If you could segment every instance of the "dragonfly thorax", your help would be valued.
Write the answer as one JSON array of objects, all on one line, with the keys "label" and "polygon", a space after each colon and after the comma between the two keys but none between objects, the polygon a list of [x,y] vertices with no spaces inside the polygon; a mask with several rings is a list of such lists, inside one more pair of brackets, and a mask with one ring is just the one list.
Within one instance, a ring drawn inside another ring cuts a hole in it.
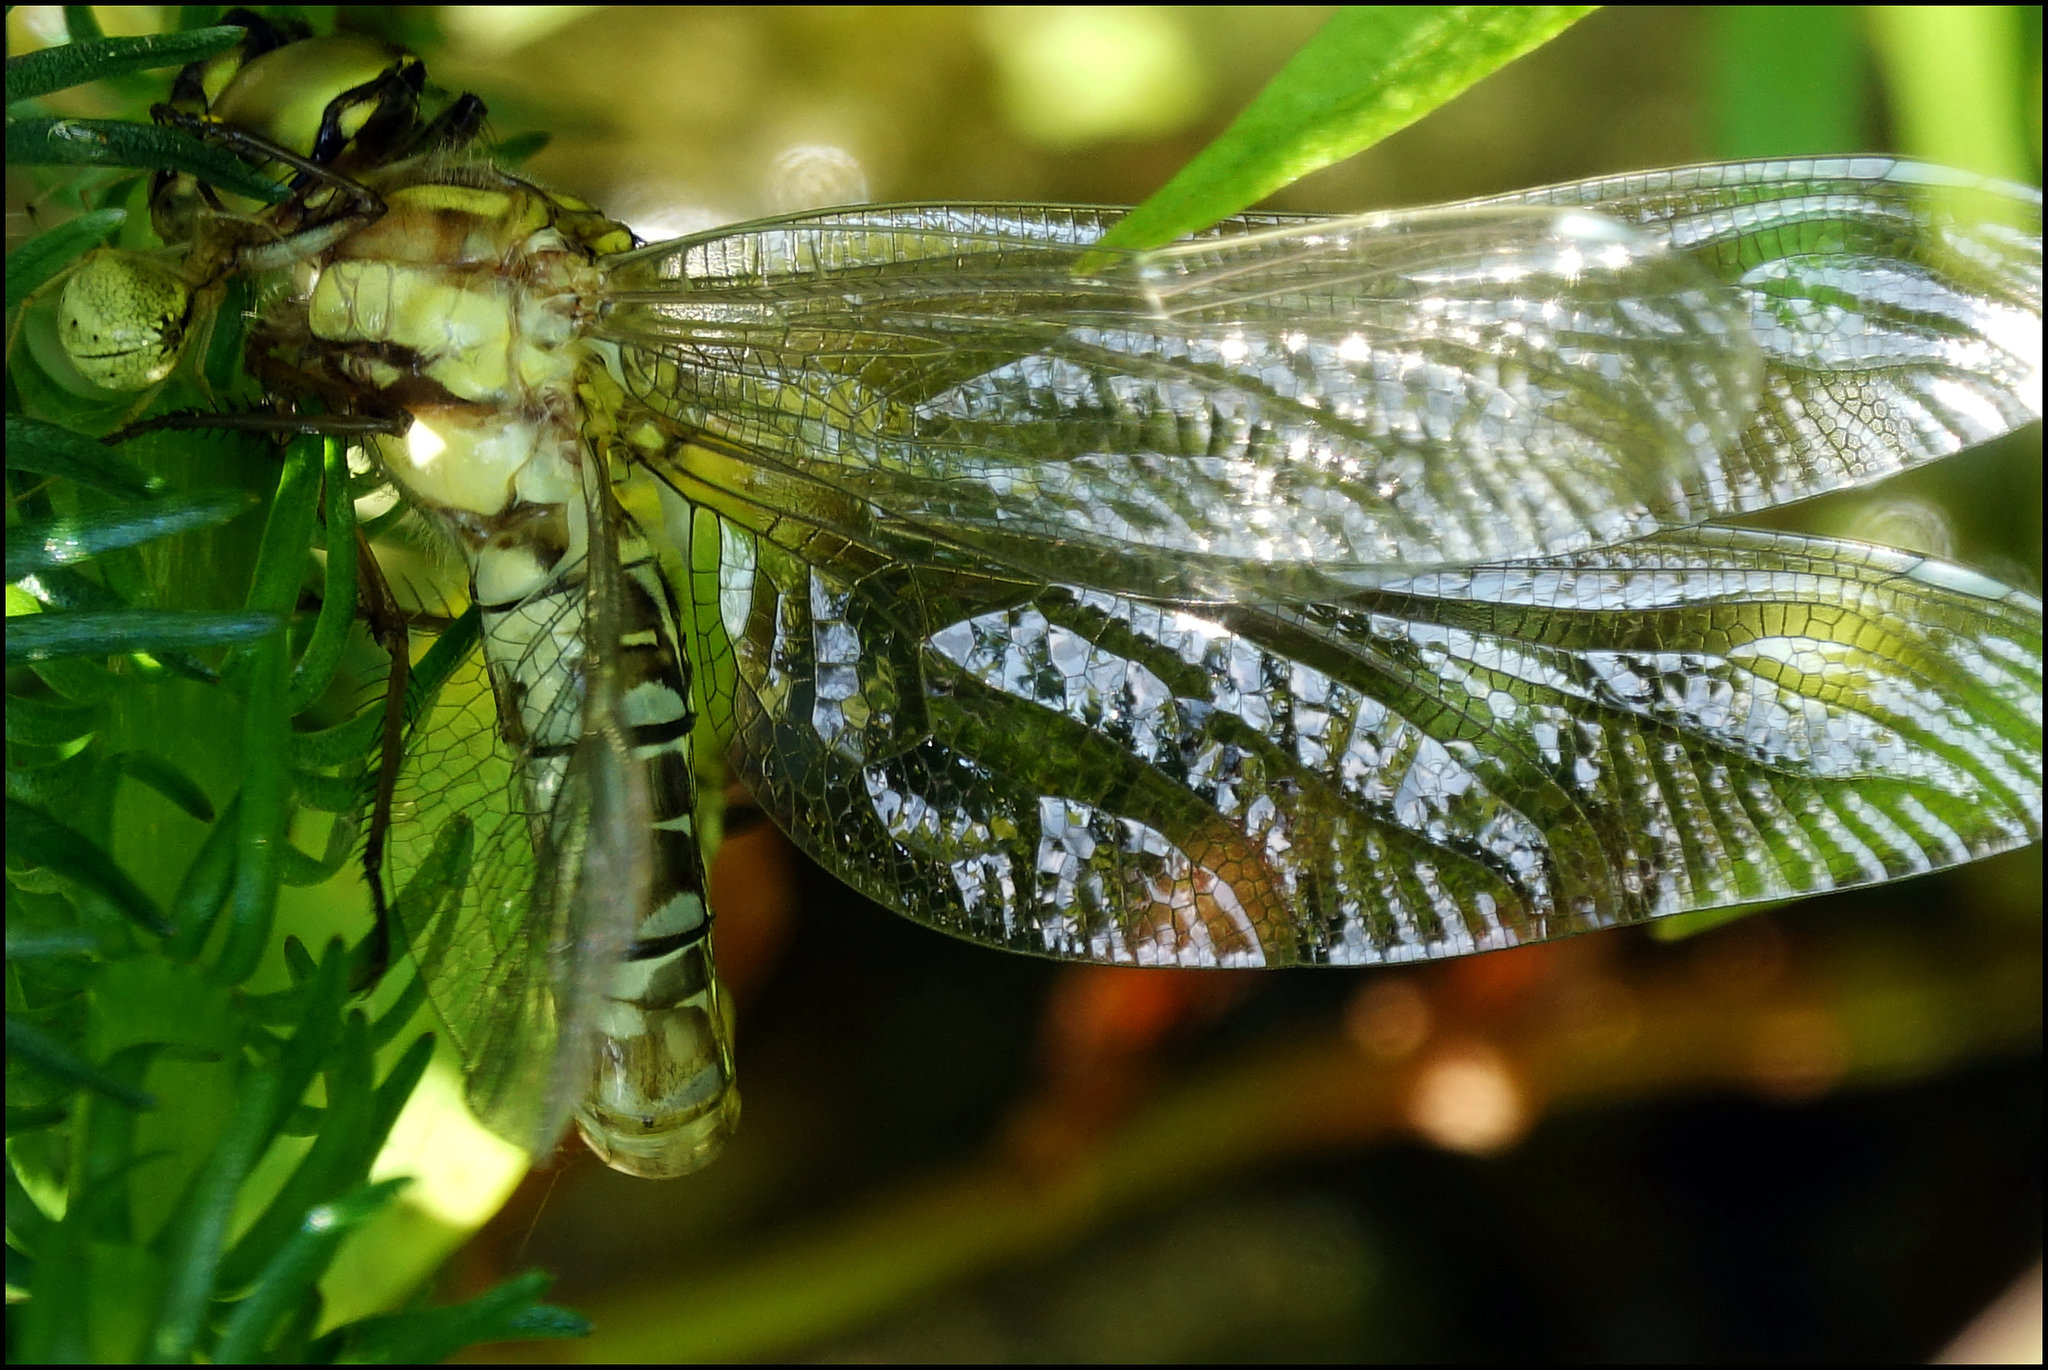
[{"label": "dragonfly thorax", "polygon": [[578,338],[599,252],[630,241],[624,230],[513,179],[493,175],[492,186],[423,182],[385,192],[385,216],[342,241],[321,263],[306,300],[305,326],[326,365],[365,399],[411,415],[413,426],[406,438],[382,445],[386,471],[420,502],[467,526],[500,518],[522,504],[561,504],[574,498],[580,446],[577,386],[591,355]]}]

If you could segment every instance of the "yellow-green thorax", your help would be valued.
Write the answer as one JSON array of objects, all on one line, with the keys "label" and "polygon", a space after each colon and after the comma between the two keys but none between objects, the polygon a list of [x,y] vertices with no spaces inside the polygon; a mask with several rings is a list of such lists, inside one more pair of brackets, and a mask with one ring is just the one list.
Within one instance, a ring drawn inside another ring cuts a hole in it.
[{"label": "yellow-green thorax", "polygon": [[595,257],[631,246],[628,231],[584,206],[483,168],[456,181],[422,181],[382,190],[387,212],[321,257],[306,300],[306,325],[317,352],[340,379],[413,417],[409,435],[383,444],[385,470],[415,498],[475,536],[517,504],[560,505],[575,499],[580,424],[579,378],[594,360],[593,345],[581,340],[599,278]]}]

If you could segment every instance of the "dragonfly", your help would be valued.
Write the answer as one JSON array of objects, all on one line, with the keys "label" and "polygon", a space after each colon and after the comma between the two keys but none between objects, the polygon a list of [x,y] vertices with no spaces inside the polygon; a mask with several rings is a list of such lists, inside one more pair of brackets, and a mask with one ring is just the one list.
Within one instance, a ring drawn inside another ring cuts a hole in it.
[{"label": "dragonfly", "polygon": [[[425,118],[418,60],[360,38],[257,42],[187,80],[164,119],[290,178],[288,199],[249,207],[166,177],[152,198],[174,267],[103,252],[79,265],[59,311],[72,361],[110,387],[155,384],[187,361],[224,282],[255,285],[247,354],[269,388],[319,401],[457,563],[471,609],[422,636],[420,704],[380,773],[373,882],[465,1068],[470,1105],[494,1130],[544,1155],[573,1119],[596,1153],[627,1173],[669,1177],[708,1163],[738,1123],[731,1017],[714,969],[694,749],[715,747],[795,845],[851,887],[916,922],[989,947],[1076,962],[1161,967],[1375,966],[1466,955],[1679,914],[1871,885],[1978,859],[2040,838],[2040,602],[1938,557],[1716,522],[1883,479],[2040,418],[2040,193],[1882,156],[1763,161],[1631,173],[1447,205],[1338,217],[1246,213],[1152,251],[1101,246],[1121,210],[1053,205],[862,204],[655,242],[490,160],[474,96]],[[266,92],[322,80],[333,93],[309,133],[291,129]],[[134,317],[142,270],[187,292],[178,329]]]}]

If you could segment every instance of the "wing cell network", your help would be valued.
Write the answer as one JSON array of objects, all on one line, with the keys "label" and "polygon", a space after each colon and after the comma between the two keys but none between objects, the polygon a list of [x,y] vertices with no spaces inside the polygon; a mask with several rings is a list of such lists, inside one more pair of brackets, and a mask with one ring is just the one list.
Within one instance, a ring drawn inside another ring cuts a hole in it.
[{"label": "wing cell network", "polygon": [[1679,912],[1849,888],[1957,863],[2033,841],[2040,829],[2039,602],[1942,563],[1847,542],[1702,528],[1545,560],[1422,573],[1328,605],[1180,607],[1080,587],[992,581],[936,564],[808,563],[725,522],[716,580],[700,577],[706,653],[733,663],[733,757],[762,803],[814,858],[866,895],[939,929],[1022,952],[1115,964],[1199,966],[1381,963],[1466,954]]},{"label": "wing cell network", "polygon": [[1696,517],[1687,491],[1755,402],[1758,363],[1733,302],[1703,271],[1642,234],[1587,211],[1519,208],[1255,224],[1076,271],[1110,216],[1094,211],[1022,208],[960,215],[950,210],[852,212],[712,239],[611,264],[603,334],[621,342],[629,390],[687,434],[739,460],[690,472],[761,508],[800,513],[869,544],[915,535],[1020,569],[1141,593],[1317,598],[1382,565],[1458,563],[1617,541]]},{"label": "wing cell network", "polygon": [[[464,1069],[467,1100],[479,1119],[498,1133],[543,1154],[556,1142],[576,1100],[562,1093],[559,1047],[576,1037],[591,1006],[564,1000],[562,947],[574,944],[563,926],[550,926],[550,910],[565,907],[541,887],[543,851],[557,864],[576,855],[559,851],[551,834],[574,825],[575,786],[566,797],[538,795],[528,780],[529,757],[507,739],[473,609],[433,642],[416,670],[423,701],[395,785],[390,841],[383,869],[395,918],[432,1004]],[[571,691],[547,707],[573,719],[580,702]],[[538,634],[538,641],[559,651],[564,639]],[[536,612],[567,613],[559,604]]]},{"label": "wing cell network", "polygon": [[1810,496],[1887,475],[2039,416],[2039,194],[1876,158],[1694,167],[1560,187],[1485,202],[1347,219],[1239,218],[1195,239],[1077,271],[1115,212],[1069,208],[906,206],[834,211],[657,245],[610,260],[600,334],[618,347],[629,391],[668,421],[683,454],[671,482],[704,503],[800,520],[868,547],[913,556],[921,543],[967,551],[1023,574],[1132,594],[1323,601],[1405,569],[1555,555]]},{"label": "wing cell network", "polygon": [[1713,165],[1622,175],[1470,202],[1474,210],[1533,205],[1582,206],[1626,222],[1668,243],[1736,291],[1747,309],[1747,332],[1764,357],[1762,396],[1736,447],[1724,456],[1710,500],[1714,516],[1748,512],[1875,480],[1960,450],[2041,418],[2041,194],[2036,188],[1980,179],[1934,165],[1864,157]]},{"label": "wing cell network", "polygon": [[[973,941],[1043,956],[1130,966],[1361,965],[1461,955],[1678,913],[1851,888],[1959,863],[2039,839],[2042,639],[2039,601],[1941,561],[1826,539],[1714,528],[1703,522],[1869,481],[2010,430],[2040,414],[2039,195],[1897,162],[1846,158],[1651,172],[1437,209],[1329,220],[1250,215],[1158,252],[1091,254],[1116,211],[1030,206],[883,206],[771,221],[608,257],[590,337],[592,393],[618,382],[616,428],[688,550],[701,713],[764,808],[821,864],[884,906]],[[545,1139],[571,1104],[546,1072],[597,996],[570,987],[569,930],[539,925],[548,863],[583,862],[578,805],[538,794],[474,657],[438,694],[399,779],[389,880],[428,989],[467,1065],[473,1105],[501,1132]],[[511,697],[575,675],[577,631],[564,622],[526,625],[563,660],[518,662]]]}]

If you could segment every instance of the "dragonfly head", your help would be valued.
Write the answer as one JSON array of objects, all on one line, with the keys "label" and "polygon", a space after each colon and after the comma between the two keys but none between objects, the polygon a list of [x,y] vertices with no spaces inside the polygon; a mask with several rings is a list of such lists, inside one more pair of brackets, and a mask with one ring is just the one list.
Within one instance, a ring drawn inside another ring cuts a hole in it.
[{"label": "dragonfly head", "polygon": [[206,111],[213,119],[257,133],[290,150],[324,164],[335,161],[349,142],[361,140],[380,149],[417,118],[418,99],[425,80],[421,60],[379,40],[356,34],[337,34],[283,45],[253,57],[239,67],[212,98]]},{"label": "dragonfly head", "polygon": [[129,393],[143,390],[164,380],[176,366],[183,348],[193,303],[193,289],[175,268],[150,255],[117,249],[99,249],[82,260],[66,282],[57,306],[57,332],[63,358],[75,374],[101,390]]},{"label": "dragonfly head", "polygon": [[[179,75],[167,110],[253,135],[291,154],[348,175],[358,175],[434,145],[453,145],[482,120],[482,102],[463,96],[460,111],[446,110],[433,121],[421,117],[427,75],[420,58],[373,37],[343,33],[314,38],[282,31],[256,16],[246,15],[247,40],[235,48],[187,66]],[[166,170],[158,174],[151,192],[152,223],[166,243],[191,240],[204,217],[228,211],[237,216],[259,216],[265,206],[207,188],[191,175]],[[288,167],[274,161],[269,168],[282,180],[294,179]]]}]

